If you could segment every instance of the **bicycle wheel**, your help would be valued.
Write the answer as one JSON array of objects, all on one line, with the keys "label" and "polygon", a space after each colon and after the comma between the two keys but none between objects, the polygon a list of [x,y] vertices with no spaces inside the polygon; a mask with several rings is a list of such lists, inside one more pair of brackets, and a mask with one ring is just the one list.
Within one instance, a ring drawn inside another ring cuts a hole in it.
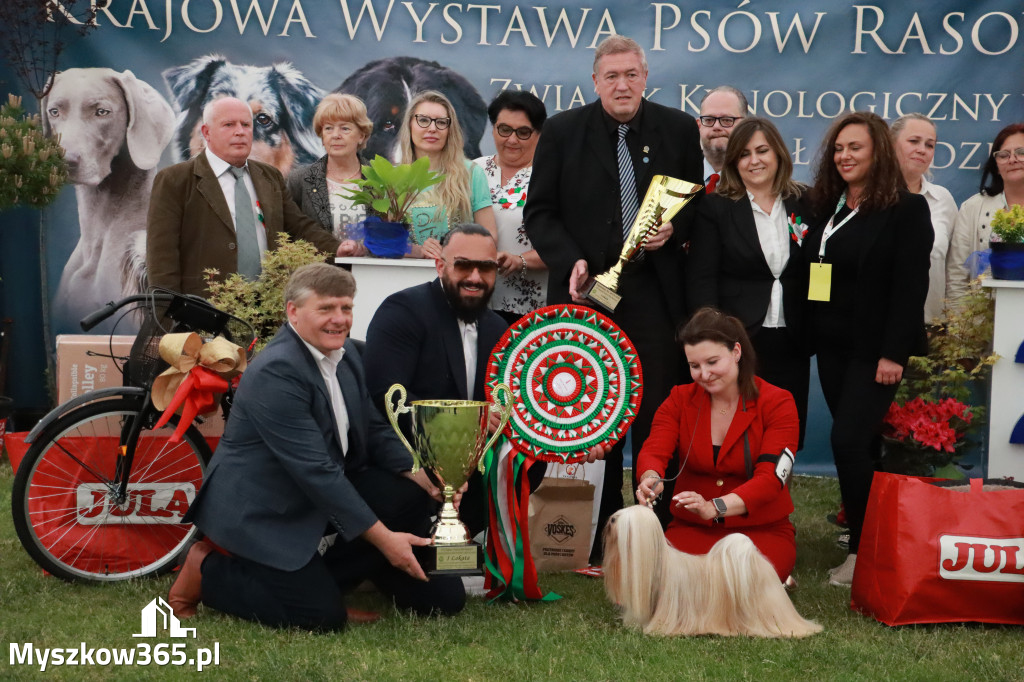
[{"label": "bicycle wheel", "polygon": [[180,523],[202,482],[211,451],[196,427],[190,425],[181,443],[168,443],[174,424],[156,431],[145,429],[140,433],[125,495],[119,501],[114,480],[119,444],[131,417],[139,413],[144,404],[142,396],[123,396],[82,406],[56,420],[31,445],[19,467],[12,490],[12,516],[21,543],[38,564],[53,575],[69,581],[112,582],[168,571],[184,545],[199,531],[193,525]]}]

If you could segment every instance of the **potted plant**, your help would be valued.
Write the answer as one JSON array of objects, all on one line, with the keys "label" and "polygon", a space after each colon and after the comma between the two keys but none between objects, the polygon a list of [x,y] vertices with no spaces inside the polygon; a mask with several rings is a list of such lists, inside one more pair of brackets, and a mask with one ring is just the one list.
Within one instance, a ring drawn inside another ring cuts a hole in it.
[{"label": "potted plant", "polygon": [[995,212],[991,225],[991,236],[990,240],[991,256],[990,263],[993,277],[997,279],[1016,280],[1024,280],[1024,207],[1016,205],[1009,209],[1001,209]]},{"label": "potted plant", "polygon": [[972,448],[981,445],[972,439],[985,423],[986,381],[998,356],[991,352],[994,323],[994,307],[990,291],[979,286],[973,288],[952,307],[947,308],[941,326],[929,336],[929,355],[911,357],[895,399],[883,423],[883,451],[882,468],[887,472],[963,479],[964,457]]},{"label": "potted plant", "polygon": [[408,212],[420,194],[441,181],[445,176],[429,170],[429,158],[423,157],[410,164],[394,164],[378,154],[369,164],[362,166],[362,178],[353,181],[359,189],[349,191],[346,197],[355,203],[366,207],[370,215],[363,223],[364,245],[371,254],[379,257],[400,258],[409,252],[409,229]]},{"label": "potted plant", "polygon": [[19,206],[42,208],[53,202],[67,179],[68,173],[59,139],[47,138],[42,134],[39,116],[26,116],[21,104],[23,98],[10,94],[6,103],[0,109],[0,211]]},{"label": "potted plant", "polygon": [[314,245],[303,240],[292,241],[287,234],[280,234],[276,248],[265,253],[262,262],[262,270],[259,277],[251,281],[234,272],[222,281],[217,279],[219,272],[213,268],[205,271],[206,284],[209,291],[208,300],[216,307],[252,324],[257,334],[256,352],[260,351],[276,333],[285,320],[284,288],[291,274],[299,267],[310,263],[323,262],[324,256]]}]

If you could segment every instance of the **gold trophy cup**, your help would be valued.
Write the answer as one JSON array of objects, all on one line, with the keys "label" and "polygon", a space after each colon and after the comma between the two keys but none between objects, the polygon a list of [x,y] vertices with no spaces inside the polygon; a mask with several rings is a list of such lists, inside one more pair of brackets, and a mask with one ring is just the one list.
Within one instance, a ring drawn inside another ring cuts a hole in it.
[{"label": "gold trophy cup", "polygon": [[702,185],[692,183],[662,175],[654,176],[640,207],[636,218],[625,240],[617,262],[612,268],[589,281],[585,288],[584,295],[590,300],[606,309],[610,312],[614,312],[621,298],[617,293],[619,278],[626,263],[630,261],[646,240],[660,224],[671,219],[696,195],[703,189]]},{"label": "gold trophy cup", "polygon": [[[512,393],[505,384],[497,384],[492,391],[496,403],[462,400],[424,400],[405,405],[407,391],[401,384],[393,384],[386,393],[385,402],[388,419],[401,440],[413,457],[415,470],[425,468],[443,489],[444,503],[437,522],[431,530],[432,545],[417,550],[422,565],[427,574],[451,576],[481,574],[482,548],[471,540],[466,527],[459,519],[453,501],[454,492],[467,481],[485,453],[504,429],[512,410]],[[409,443],[398,424],[398,415],[411,413],[413,445]],[[501,422],[494,434],[487,439],[489,417],[492,410],[501,410]],[[399,396],[397,405],[391,405],[396,392]]]}]

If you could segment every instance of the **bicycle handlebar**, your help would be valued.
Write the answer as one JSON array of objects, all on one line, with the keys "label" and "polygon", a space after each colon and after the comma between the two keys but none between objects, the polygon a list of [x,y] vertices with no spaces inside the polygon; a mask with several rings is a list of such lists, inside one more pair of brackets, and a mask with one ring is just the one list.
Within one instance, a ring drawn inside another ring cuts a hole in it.
[{"label": "bicycle handlebar", "polygon": [[83,331],[87,332],[122,308],[130,304],[153,300],[166,301],[170,301],[174,296],[162,293],[153,293],[151,294],[138,294],[127,297],[116,302],[112,301],[108,302],[104,307],[89,314],[79,322]]}]

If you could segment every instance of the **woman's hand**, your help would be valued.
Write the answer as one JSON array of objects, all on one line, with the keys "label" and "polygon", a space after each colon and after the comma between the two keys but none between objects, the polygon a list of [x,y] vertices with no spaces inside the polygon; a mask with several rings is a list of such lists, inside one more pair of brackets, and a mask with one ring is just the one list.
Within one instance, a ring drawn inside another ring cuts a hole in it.
[{"label": "woman's hand", "polygon": [[717,509],[713,503],[694,491],[685,491],[680,493],[672,498],[677,507],[681,507],[705,520],[710,520],[715,518],[719,515]]},{"label": "woman's hand", "polygon": [[653,509],[656,500],[662,493],[664,489],[664,485],[659,474],[653,470],[649,470],[642,475],[636,491],[636,496],[638,503]]},{"label": "woman's hand", "polygon": [[600,444],[593,446],[587,450],[587,456],[586,463],[593,463],[599,460],[604,460],[611,448]]},{"label": "woman's hand", "polygon": [[522,262],[517,255],[513,255],[503,251],[499,251],[497,255],[499,274],[505,277],[508,277],[520,270],[522,266]]},{"label": "woman's hand", "polygon": [[338,247],[337,254],[338,257],[344,257],[355,256],[357,257],[366,256],[368,252],[362,244],[354,240],[349,239],[341,242]]},{"label": "woman's hand", "polygon": [[877,367],[875,381],[884,385],[892,385],[897,383],[902,379],[903,371],[903,366],[884,357],[879,359]]},{"label": "woman's hand", "polygon": [[422,258],[439,259],[442,257],[442,248],[440,242],[436,239],[431,237],[426,240],[422,246]]}]

